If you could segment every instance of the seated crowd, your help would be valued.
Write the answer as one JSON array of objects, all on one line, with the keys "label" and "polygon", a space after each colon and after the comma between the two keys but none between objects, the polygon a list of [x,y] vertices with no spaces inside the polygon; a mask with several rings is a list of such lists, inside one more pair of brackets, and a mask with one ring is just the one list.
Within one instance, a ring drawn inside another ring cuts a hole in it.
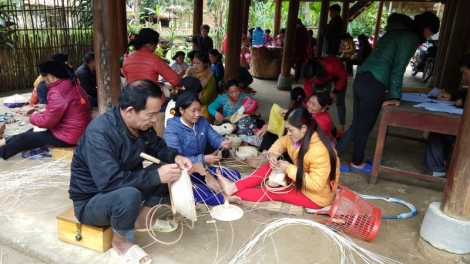
[{"label": "seated crowd", "polygon": [[[33,132],[33,129],[0,141],[0,155],[4,160],[26,150],[47,146],[63,147],[76,146],[71,166],[70,194],[77,219],[84,224],[99,226],[111,225],[113,229],[112,247],[115,254],[126,263],[151,263],[150,257],[134,241],[134,231],[147,231],[146,217],[154,205],[170,203],[168,184],[181,176],[183,170],[190,171],[195,201],[209,205],[217,205],[226,202],[239,203],[243,200],[256,202],[274,200],[318,210],[332,204],[340,174],[340,156],[353,140],[355,150],[351,164],[352,169],[365,171],[363,162],[365,143],[383,103],[385,90],[389,90],[392,99],[400,99],[401,87],[385,87],[393,81],[380,79],[372,63],[383,56],[382,45],[394,46],[394,26],[403,30],[410,21],[392,17],[388,22],[392,29],[386,33],[374,52],[364,43],[366,36],[359,36],[363,49],[354,58],[352,37],[345,35],[346,44],[341,47],[341,56],[328,56],[302,61],[298,55],[296,71],[302,72],[304,87],[295,87],[290,93],[291,103],[285,109],[274,103],[268,120],[262,120],[257,110],[258,104],[251,95],[249,87],[253,80],[246,67],[240,67],[240,79],[228,79],[224,82],[224,69],[221,52],[213,48],[212,40],[208,35],[210,28],[206,25],[201,26],[201,34],[189,37],[187,41],[195,43],[196,50],[187,53],[190,64],[184,62],[186,52],[176,52],[170,65],[155,54],[160,35],[152,29],[144,28],[128,43],[135,51],[123,57],[121,73],[125,82],[119,98],[119,104],[91,121],[91,108],[97,101],[94,54],[86,53],[84,63],[75,74],[67,62],[67,54],[54,54],[50,60],[38,65],[43,84],[37,84],[31,103],[35,106],[29,122],[45,131]],[[260,143],[255,145],[262,154],[246,161],[256,170],[243,180],[239,172],[217,166],[222,159],[227,158],[234,143],[223,135],[232,133],[257,139]],[[345,96],[348,76],[353,65],[363,64],[354,83],[354,119],[350,128],[345,133],[346,115]],[[281,173],[285,175],[287,185],[285,193],[270,193],[264,183],[271,173]],[[442,171],[442,147],[434,140],[434,148],[427,151],[427,166],[437,172]],[[372,111],[364,108],[361,91],[368,89],[361,83],[368,81],[379,88],[371,95],[377,97]],[[159,219],[151,219],[150,229],[161,232],[170,232],[179,228],[176,223]],[[431,31],[437,33],[434,24],[421,23],[420,31],[409,32],[408,38],[416,42]],[[143,167],[141,153],[149,154],[165,163]],[[336,101],[339,122],[337,130],[327,110]],[[241,60],[249,64],[249,41],[244,39]],[[205,175],[191,170],[198,163],[208,168]],[[168,96],[163,93],[163,81],[171,85],[172,91]],[[470,67],[467,56],[460,65],[465,74]],[[163,137],[157,136],[155,126],[165,126]],[[442,100],[455,99],[456,95],[440,94]],[[266,31],[265,42],[273,42],[270,31]],[[335,85],[330,94],[325,89],[330,82]],[[307,32],[299,20],[297,30]],[[410,53],[411,47],[400,47],[394,49],[406,49],[405,54]],[[164,121],[157,123],[157,115],[164,115]],[[417,15],[415,20],[423,19]],[[337,141],[344,132],[343,138]]]}]

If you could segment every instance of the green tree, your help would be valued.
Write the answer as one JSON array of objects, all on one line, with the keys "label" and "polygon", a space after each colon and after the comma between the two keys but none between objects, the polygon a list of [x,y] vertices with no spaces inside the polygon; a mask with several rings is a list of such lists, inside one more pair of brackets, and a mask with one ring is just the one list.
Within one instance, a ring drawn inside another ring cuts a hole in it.
[{"label": "green tree", "polygon": [[[348,24],[348,31],[353,37],[357,37],[360,34],[365,34],[366,36],[370,36],[374,34],[377,19],[378,11],[378,2],[376,2],[371,5],[362,13],[357,17],[352,22]],[[385,28],[386,25],[387,13],[382,13],[381,24],[380,28]]]},{"label": "green tree", "polygon": [[8,46],[13,49],[14,49],[14,45],[12,43],[11,36],[14,32],[14,28],[11,26],[14,24],[15,20],[14,13],[10,11],[14,9],[15,5],[12,1],[6,0],[1,0],[0,3],[0,49],[6,47],[4,46]]}]

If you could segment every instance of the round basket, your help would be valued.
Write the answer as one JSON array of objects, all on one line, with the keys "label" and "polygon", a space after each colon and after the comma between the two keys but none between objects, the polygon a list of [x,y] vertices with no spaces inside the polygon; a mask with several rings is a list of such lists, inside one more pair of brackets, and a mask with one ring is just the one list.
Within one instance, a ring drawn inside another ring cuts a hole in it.
[{"label": "round basket", "polygon": [[238,147],[235,151],[235,155],[238,159],[242,160],[246,160],[246,157],[258,156],[258,151],[255,147],[249,146],[240,146],[242,147]]},{"label": "round basket", "polygon": [[225,136],[227,138],[233,142],[232,147],[232,148],[236,148],[240,146],[240,144],[244,141],[235,134],[229,134]]}]

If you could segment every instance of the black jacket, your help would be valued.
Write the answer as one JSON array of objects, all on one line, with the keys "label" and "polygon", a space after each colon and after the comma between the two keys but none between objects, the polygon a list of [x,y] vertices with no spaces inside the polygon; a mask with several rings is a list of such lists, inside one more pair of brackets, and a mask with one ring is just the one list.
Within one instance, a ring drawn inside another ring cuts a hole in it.
[{"label": "black jacket", "polygon": [[91,71],[89,67],[88,67],[86,63],[84,63],[76,70],[75,74],[78,78],[80,80],[80,84],[87,94],[93,97],[97,97],[97,84],[95,71]]},{"label": "black jacket", "polygon": [[323,52],[329,55],[337,55],[339,52],[339,48],[341,43],[341,39],[343,32],[343,22],[341,16],[338,15],[338,16],[330,20],[329,24],[328,24],[323,33],[324,37],[323,50]]},{"label": "black jacket", "polygon": [[208,35],[206,38],[202,37],[203,36],[199,34],[197,35],[192,36],[192,42],[196,45],[195,50],[205,53],[206,53],[210,50],[213,49],[213,40]]},{"label": "black jacket", "polygon": [[105,193],[125,187],[134,187],[141,190],[161,184],[160,177],[157,170],[147,172],[143,167],[140,153],[143,152],[155,157],[165,163],[173,163],[178,153],[176,149],[168,147],[163,139],[157,136],[155,131],[152,127],[145,131],[141,131],[139,136],[135,137],[124,124],[118,106],[103,114],[97,117],[91,122],[77,144],[71,166],[71,174],[69,196],[74,202],[87,200],[99,193]]}]

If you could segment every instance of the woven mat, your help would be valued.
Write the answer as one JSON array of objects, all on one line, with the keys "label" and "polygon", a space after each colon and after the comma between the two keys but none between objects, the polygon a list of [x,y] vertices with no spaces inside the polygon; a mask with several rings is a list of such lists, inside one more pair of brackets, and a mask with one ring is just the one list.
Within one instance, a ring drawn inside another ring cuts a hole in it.
[{"label": "woven mat", "polygon": [[280,202],[280,201],[258,202],[242,201],[242,205],[250,209],[256,209],[265,210],[270,213],[280,213],[289,215],[302,216],[304,211],[303,207],[286,203]]}]

